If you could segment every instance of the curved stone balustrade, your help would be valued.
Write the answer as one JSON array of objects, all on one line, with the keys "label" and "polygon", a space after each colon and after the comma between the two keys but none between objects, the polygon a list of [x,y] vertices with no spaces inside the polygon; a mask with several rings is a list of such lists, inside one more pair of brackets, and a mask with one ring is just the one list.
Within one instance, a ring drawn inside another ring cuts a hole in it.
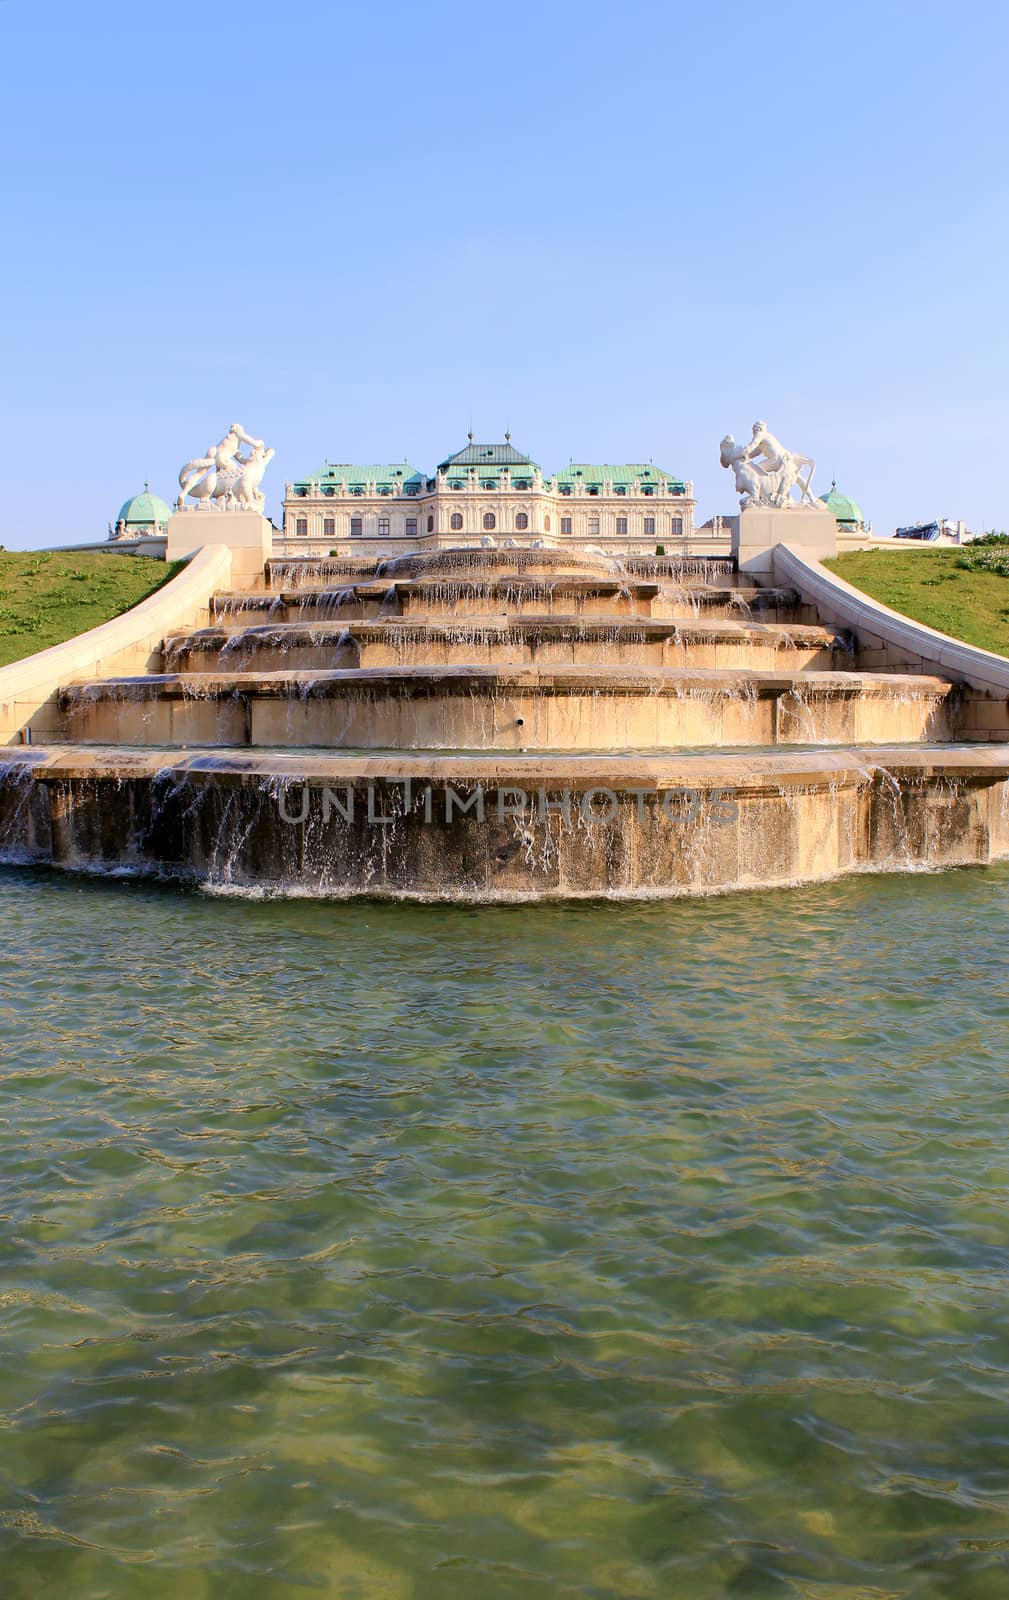
[{"label": "curved stone balustrade", "polygon": [[48,738],[59,724],[53,715],[58,689],[81,678],[96,679],[132,671],[142,671],[159,664],[164,634],[207,617],[214,591],[231,580],[231,556],[225,547],[201,549],[175,578],[127,612],[70,640],[0,669],[0,743],[18,742],[28,730],[33,741]]}]

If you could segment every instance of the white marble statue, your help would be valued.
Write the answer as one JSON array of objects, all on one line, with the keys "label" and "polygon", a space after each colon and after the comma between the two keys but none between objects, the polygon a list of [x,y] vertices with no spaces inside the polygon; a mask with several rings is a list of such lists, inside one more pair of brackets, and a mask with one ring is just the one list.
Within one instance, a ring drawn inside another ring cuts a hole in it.
[{"label": "white marble statue", "polygon": [[[227,510],[234,509],[264,512],[265,500],[260,485],[267,466],[275,453],[272,448],[267,449],[264,442],[249,435],[239,423],[233,423],[219,445],[209,447],[205,456],[186,463],[179,475],[180,492],[177,509],[182,510],[187,496],[203,505],[212,505]],[[239,453],[243,444],[249,448],[245,457]]]},{"label": "white marble statue", "polygon": [[[736,489],[740,496],[740,508],[761,507],[787,508],[805,506],[822,509],[822,504],[812,494],[812,480],[816,464],[811,458],[787,450],[768,429],[764,421],[753,423],[751,440],[746,444],[737,444],[731,434],[724,436],[720,446],[720,461],[722,466],[733,471]],[[798,490],[798,499],[793,497],[793,490]]]}]

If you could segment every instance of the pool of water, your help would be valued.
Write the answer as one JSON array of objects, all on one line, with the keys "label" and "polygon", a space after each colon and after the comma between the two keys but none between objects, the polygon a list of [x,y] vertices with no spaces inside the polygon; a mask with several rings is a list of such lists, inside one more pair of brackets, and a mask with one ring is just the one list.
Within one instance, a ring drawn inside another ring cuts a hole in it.
[{"label": "pool of water", "polygon": [[928,1596],[1005,1600],[1009,1557],[1009,866],[688,902],[476,908],[222,900],[156,886],[17,871],[0,874],[2,1069],[0,1073],[0,1586],[5,1600],[272,1599],[504,1600],[521,1597],[873,1600]]}]

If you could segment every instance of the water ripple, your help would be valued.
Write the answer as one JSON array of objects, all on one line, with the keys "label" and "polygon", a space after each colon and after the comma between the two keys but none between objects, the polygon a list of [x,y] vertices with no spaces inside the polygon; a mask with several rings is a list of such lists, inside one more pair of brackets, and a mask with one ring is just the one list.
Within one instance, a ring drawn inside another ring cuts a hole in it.
[{"label": "water ripple", "polygon": [[1002,1309],[1009,1259],[1007,868],[933,876],[866,878],[783,893],[657,904],[471,908],[224,901],[148,885],[11,872],[1,877],[0,1068],[0,1521],[5,1596],[281,1598],[298,1592],[418,1600],[779,1596],[818,1600],[1002,1599],[1009,1543],[1009,1333]]}]

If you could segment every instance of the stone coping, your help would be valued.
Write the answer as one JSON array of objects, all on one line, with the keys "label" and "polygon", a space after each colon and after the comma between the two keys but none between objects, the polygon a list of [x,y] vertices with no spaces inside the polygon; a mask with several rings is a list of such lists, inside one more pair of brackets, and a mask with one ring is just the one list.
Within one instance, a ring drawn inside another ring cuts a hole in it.
[{"label": "stone coping", "polygon": [[[640,597],[653,599],[664,592],[661,582],[633,579],[627,583],[616,580],[578,580],[542,578],[495,579],[479,584],[469,580],[373,582],[264,591],[238,590],[220,593],[216,598],[217,610],[242,607],[268,609],[273,605],[295,608],[330,603],[335,595],[381,600],[392,591],[400,598],[414,596],[422,601],[458,588],[461,598],[506,597],[522,600],[525,596],[578,594],[612,596],[632,592]],[[800,595],[795,587],[747,585],[669,584],[672,595],[684,594],[699,604],[732,603],[796,604]]]},{"label": "stone coping", "polygon": [[0,740],[13,741],[57,691],[78,679],[101,679],[131,668],[142,668],[159,656],[161,643],[166,633],[206,617],[214,591],[231,580],[231,556],[226,546],[199,550],[176,577],[128,611],[73,638],[0,669]]},{"label": "stone coping", "polygon": [[417,640],[450,641],[472,635],[487,640],[541,636],[556,639],[593,640],[597,634],[616,640],[625,635],[629,639],[674,637],[685,642],[785,642],[848,645],[851,636],[815,623],[762,623],[723,619],[663,618],[573,614],[569,616],[521,614],[509,620],[495,617],[416,619],[399,615],[369,620],[302,622],[260,622],[236,627],[219,623],[199,630],[165,636],[166,652],[184,642],[204,646],[245,638],[268,641],[277,640],[285,644],[337,642],[343,638],[375,640],[416,636]]},{"label": "stone coping", "polygon": [[439,693],[478,696],[486,693],[531,691],[543,694],[638,695],[649,696],[722,693],[747,698],[816,694],[839,699],[871,696],[896,700],[948,697],[955,687],[947,680],[922,674],[820,671],[779,672],[764,670],[560,664],[542,667],[520,664],[491,665],[400,665],[288,671],[148,674],[66,686],[60,703],[149,698],[209,699],[249,695],[274,698],[319,698],[350,693],[372,694],[376,690],[408,697]]},{"label": "stone coping", "polygon": [[651,755],[628,753],[542,754],[501,753],[435,754],[403,752],[354,753],[298,751],[138,748],[66,745],[12,750],[0,763],[0,779],[28,771],[39,781],[172,779],[245,786],[330,785],[426,783],[504,785],[634,788],[730,788],[777,794],[784,788],[807,789],[869,784],[891,776],[913,782],[935,777],[992,784],[1009,778],[1009,744],[952,744],[934,745],[878,745],[797,750],[680,752]]},{"label": "stone coping", "polygon": [[872,598],[793,546],[777,545],[774,562],[775,580],[788,582],[798,589],[804,600],[816,607],[823,621],[849,629],[861,637],[880,640],[908,664],[916,663],[923,671],[940,672],[947,677],[1003,699],[1009,696],[1009,659],[973,646],[921,624]]}]

